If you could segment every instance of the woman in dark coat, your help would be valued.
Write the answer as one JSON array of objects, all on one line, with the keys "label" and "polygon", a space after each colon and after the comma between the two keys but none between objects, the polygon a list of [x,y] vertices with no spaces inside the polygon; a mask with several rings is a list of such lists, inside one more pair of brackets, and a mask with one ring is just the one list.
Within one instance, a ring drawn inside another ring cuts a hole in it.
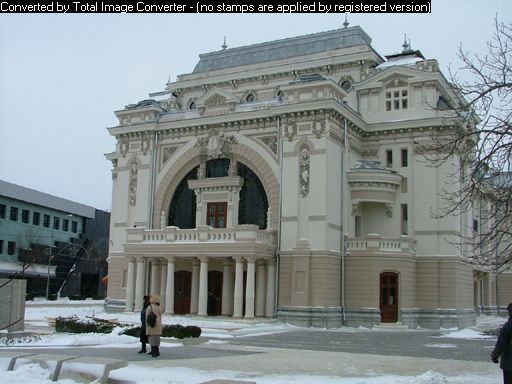
[{"label": "woman in dark coat", "polygon": [[140,351],[137,353],[145,353],[147,352],[146,345],[148,342],[148,337],[146,333],[146,310],[149,305],[150,297],[148,296],[144,296],[143,308],[142,309],[140,314],[141,326],[140,336],[140,340],[142,347]]},{"label": "woman in dark coat", "polygon": [[494,363],[500,362],[500,367],[503,371],[503,380],[504,384],[512,384],[512,303],[510,303],[507,308],[509,314],[509,318],[507,322],[503,326],[500,331],[494,350],[491,353],[491,358]]}]

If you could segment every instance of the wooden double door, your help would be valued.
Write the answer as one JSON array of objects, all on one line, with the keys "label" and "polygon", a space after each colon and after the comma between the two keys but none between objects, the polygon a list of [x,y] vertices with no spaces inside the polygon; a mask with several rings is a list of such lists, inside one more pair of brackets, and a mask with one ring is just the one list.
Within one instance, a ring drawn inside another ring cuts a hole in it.
[{"label": "wooden double door", "polygon": [[[190,314],[191,291],[192,273],[189,271],[175,271],[175,295],[174,310],[175,314]],[[208,294],[207,311],[208,315],[213,316],[221,315],[222,307],[222,283],[223,273],[219,271],[208,271]]]}]

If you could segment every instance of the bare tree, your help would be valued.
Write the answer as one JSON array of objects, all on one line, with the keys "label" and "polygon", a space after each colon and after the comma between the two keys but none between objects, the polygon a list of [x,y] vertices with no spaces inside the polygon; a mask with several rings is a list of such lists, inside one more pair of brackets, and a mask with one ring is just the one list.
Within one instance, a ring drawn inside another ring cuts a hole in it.
[{"label": "bare tree", "polygon": [[512,267],[512,97],[512,24],[506,24],[495,18],[493,38],[487,44],[486,55],[473,54],[459,47],[458,56],[463,66],[456,72],[450,71],[450,78],[454,91],[460,96],[458,100],[438,105],[439,109],[450,109],[456,114],[458,121],[450,136],[437,137],[434,145],[436,155],[429,158],[436,165],[452,162],[455,157],[459,162],[457,174],[452,175],[460,183],[461,187],[444,195],[444,208],[436,214],[440,217],[472,211],[475,215],[475,220],[468,224],[471,228],[460,244],[470,245],[473,251],[469,253],[470,260],[475,264],[488,267],[498,273]]}]

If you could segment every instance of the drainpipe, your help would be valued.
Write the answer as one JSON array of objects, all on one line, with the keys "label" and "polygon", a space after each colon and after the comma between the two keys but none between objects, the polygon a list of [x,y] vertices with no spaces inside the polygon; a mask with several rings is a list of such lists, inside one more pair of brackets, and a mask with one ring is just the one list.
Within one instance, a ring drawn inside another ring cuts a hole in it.
[{"label": "drainpipe", "polygon": [[340,241],[341,263],[340,269],[341,281],[340,288],[342,319],[342,324],[345,325],[346,323],[345,289],[345,283],[346,279],[345,270],[345,214],[345,190],[344,188],[345,184],[346,148],[348,144],[347,119],[344,117],[344,141],[341,152],[341,169],[340,186],[341,186],[340,195],[341,199],[340,204],[340,216],[341,232]]},{"label": "drainpipe", "polygon": [[277,117],[278,145],[278,160],[279,182],[279,203],[278,226],[278,230],[276,256],[276,268],[275,272],[276,276],[275,281],[275,291],[276,297],[274,309],[274,317],[277,317],[277,309],[279,305],[278,301],[279,299],[279,287],[280,265],[281,238],[282,232],[282,213],[283,181],[283,152],[282,129],[282,124],[280,114]]},{"label": "drainpipe", "polygon": [[154,197],[156,186],[156,176],[157,166],[156,162],[157,158],[157,150],[159,138],[158,132],[154,132],[152,151],[151,165],[150,186],[149,212],[148,223],[148,229],[153,229],[154,211]]}]

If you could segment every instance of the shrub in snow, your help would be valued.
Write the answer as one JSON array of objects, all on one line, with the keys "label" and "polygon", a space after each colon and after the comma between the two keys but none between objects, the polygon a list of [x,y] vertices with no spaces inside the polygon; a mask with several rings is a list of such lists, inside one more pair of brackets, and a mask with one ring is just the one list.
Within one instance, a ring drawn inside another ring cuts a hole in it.
[{"label": "shrub in snow", "polygon": [[[170,325],[163,325],[162,330],[162,337],[172,337],[180,339],[187,338],[196,338],[200,336],[202,331],[200,327],[194,326]],[[139,337],[141,328],[138,326],[136,327],[132,327],[125,330],[120,333],[131,336]]]},{"label": "shrub in snow", "polygon": [[95,318],[79,319],[76,315],[71,317],[57,317],[55,320],[55,326],[56,332],[81,333],[111,333],[112,331],[117,325],[107,320]]}]

